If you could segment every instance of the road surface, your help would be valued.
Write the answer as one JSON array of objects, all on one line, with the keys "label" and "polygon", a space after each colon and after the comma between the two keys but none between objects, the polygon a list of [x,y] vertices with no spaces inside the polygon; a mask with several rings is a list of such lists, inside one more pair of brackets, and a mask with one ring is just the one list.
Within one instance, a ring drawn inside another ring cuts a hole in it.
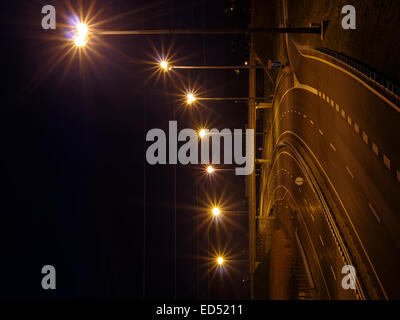
[{"label": "road surface", "polygon": [[[343,266],[350,261],[354,265],[366,298],[400,298],[400,189],[400,143],[398,138],[400,119],[398,102],[340,63],[319,52],[302,47],[288,38],[287,47],[291,70],[291,74],[282,74],[277,85],[273,108],[272,129],[265,145],[267,153],[273,154],[270,170],[265,170],[261,185],[263,189],[263,214],[268,215],[272,206],[280,201],[287,201],[298,214],[299,230],[315,280],[319,286],[321,298],[343,299],[360,298],[360,292],[342,289],[341,283],[343,276],[341,272]],[[296,177],[306,177],[306,181],[300,188],[295,182]],[[314,181],[307,179],[307,170]]]}]

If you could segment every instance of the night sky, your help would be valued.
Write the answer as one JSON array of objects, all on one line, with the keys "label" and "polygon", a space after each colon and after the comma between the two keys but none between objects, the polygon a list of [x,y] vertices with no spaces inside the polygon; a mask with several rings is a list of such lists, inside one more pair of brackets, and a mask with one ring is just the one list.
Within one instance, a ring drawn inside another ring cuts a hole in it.
[{"label": "night sky", "polygon": [[[57,24],[68,23],[66,16],[71,16],[68,6],[79,9],[81,1],[18,1],[1,1],[1,49],[0,180],[1,190],[0,221],[0,297],[15,299],[184,299],[207,298],[207,221],[212,200],[225,202],[234,210],[247,210],[244,177],[235,177],[233,171],[224,171],[212,179],[204,177],[204,166],[150,166],[145,162],[146,132],[153,128],[167,129],[169,120],[177,120],[179,129],[206,126],[213,128],[244,128],[247,121],[247,104],[231,102],[208,102],[191,110],[184,106],[180,96],[187,86],[198,88],[207,96],[248,96],[247,71],[178,71],[175,77],[158,74],[153,62],[169,49],[181,65],[222,65],[243,64],[248,57],[246,36],[102,36],[103,44],[96,47],[98,55],[89,53],[90,63],[83,56],[80,64],[78,58],[50,64],[52,58],[66,51],[54,37],[62,37],[64,30],[42,30],[42,5],[51,4],[57,8]],[[121,0],[113,1],[99,0],[93,8],[101,20],[124,14],[117,19],[104,23],[103,29],[118,30],[157,28],[220,28],[246,25],[249,12],[247,1],[234,1],[234,11],[226,11],[233,3],[224,0],[168,1]],[[247,259],[247,215],[234,215],[210,232],[212,246],[228,250],[239,259]],[[246,265],[238,262],[235,268],[219,272],[211,287],[210,298],[247,298],[247,289],[241,280],[246,278]],[[44,291],[41,287],[41,267],[47,264],[54,265],[57,272],[57,290]],[[91,1],[83,1],[84,13]]]}]

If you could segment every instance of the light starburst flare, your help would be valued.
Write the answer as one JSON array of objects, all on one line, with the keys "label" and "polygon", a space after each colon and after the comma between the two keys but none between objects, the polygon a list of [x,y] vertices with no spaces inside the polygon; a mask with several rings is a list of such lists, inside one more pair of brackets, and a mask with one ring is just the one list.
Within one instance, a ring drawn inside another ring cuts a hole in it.
[{"label": "light starburst flare", "polygon": [[162,60],[159,65],[160,67],[163,71],[168,71],[172,69],[170,67],[168,61],[164,60]]},{"label": "light starburst flare", "polygon": [[76,27],[76,31],[74,39],[74,42],[77,47],[82,47],[86,45],[87,43],[87,37],[89,32],[88,27],[87,25],[83,23],[79,23]]},{"label": "light starburst flare", "polygon": [[205,137],[207,133],[205,129],[201,129],[199,132],[199,136],[200,138],[204,138]]},{"label": "light starburst flare", "polygon": [[188,93],[186,97],[187,99],[186,101],[189,105],[193,103],[196,99],[193,93]]},{"label": "light starburst flare", "polygon": [[220,209],[218,207],[214,207],[212,211],[213,215],[216,217],[220,215]]},{"label": "light starburst flare", "polygon": [[210,174],[212,174],[215,170],[211,165],[207,167],[207,172]]}]

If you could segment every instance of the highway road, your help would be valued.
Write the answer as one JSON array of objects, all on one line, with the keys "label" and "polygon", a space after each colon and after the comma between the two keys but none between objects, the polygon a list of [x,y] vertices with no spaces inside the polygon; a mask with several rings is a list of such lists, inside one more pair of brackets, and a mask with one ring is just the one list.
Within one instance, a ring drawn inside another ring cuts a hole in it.
[{"label": "highway road", "polygon": [[[296,211],[299,231],[309,264],[321,298],[340,299],[368,298],[383,299],[400,298],[400,208],[400,143],[398,138],[400,119],[399,102],[344,65],[319,52],[303,47],[287,38],[287,50],[291,72],[280,76],[274,99],[271,131],[265,142],[266,155],[272,155],[270,166],[264,166],[262,181],[262,215],[269,215],[273,205],[283,201]],[[342,277],[341,271],[343,266],[349,263],[355,266],[360,290],[344,290],[341,285]],[[300,187],[295,184],[295,178],[301,176],[307,181]]]}]

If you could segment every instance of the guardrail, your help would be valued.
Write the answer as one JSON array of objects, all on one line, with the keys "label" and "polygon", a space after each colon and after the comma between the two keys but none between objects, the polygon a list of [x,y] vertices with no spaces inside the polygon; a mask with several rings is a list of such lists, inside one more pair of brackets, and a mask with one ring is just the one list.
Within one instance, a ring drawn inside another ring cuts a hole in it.
[{"label": "guardrail", "polygon": [[387,80],[384,76],[377,74],[374,72],[354,61],[332,50],[325,48],[316,48],[316,50],[326,54],[342,62],[352,69],[361,73],[368,78],[378,86],[385,90],[387,92],[395,97],[395,98],[400,99],[400,88],[395,84],[389,80]]}]

